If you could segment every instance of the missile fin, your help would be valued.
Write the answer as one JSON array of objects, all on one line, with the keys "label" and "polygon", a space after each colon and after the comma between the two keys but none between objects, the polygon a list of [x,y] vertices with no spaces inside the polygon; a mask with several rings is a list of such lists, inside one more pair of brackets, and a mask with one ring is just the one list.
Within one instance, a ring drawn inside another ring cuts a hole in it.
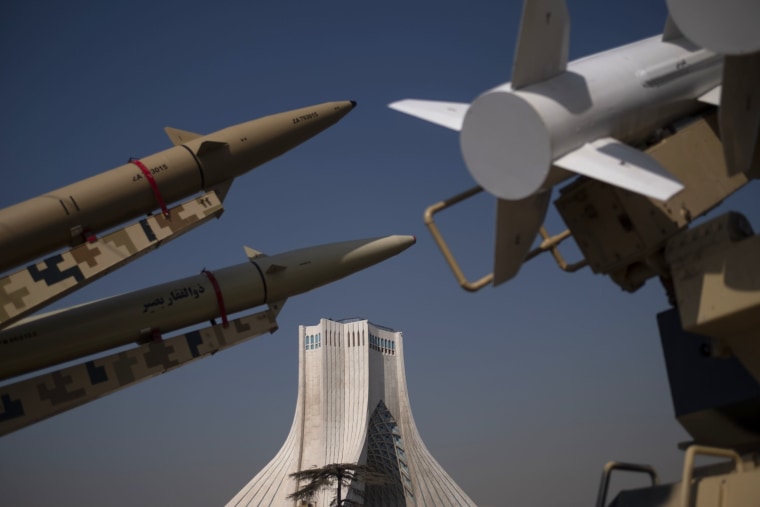
[{"label": "missile fin", "polygon": [[265,273],[267,274],[271,274],[283,271],[288,267],[286,266],[276,264],[272,264],[266,269]]},{"label": "missile fin", "polygon": [[[285,298],[280,300],[273,302],[268,303],[269,310],[271,311],[274,317],[277,317],[288,298]],[[270,332],[272,333],[277,330],[276,328]]]},{"label": "missile fin", "polygon": [[498,199],[496,220],[493,281],[494,286],[502,284],[515,276],[525,259],[543,223],[550,201],[551,191],[547,190],[535,194],[524,199],[514,201]]},{"label": "missile fin", "polygon": [[246,256],[250,259],[259,258],[257,257],[267,256],[264,253],[247,246],[244,246],[244,250],[246,254]]},{"label": "missile fin", "polygon": [[718,86],[712,89],[701,96],[697,98],[701,102],[716,106],[719,106],[721,97],[722,89],[722,85],[718,85]]},{"label": "missile fin", "polygon": [[406,99],[389,104],[389,108],[456,131],[461,131],[463,121],[470,104],[465,103],[432,101],[426,100]]},{"label": "missile fin", "polygon": [[224,202],[234,180],[234,178],[219,184],[212,187],[212,189],[217,195],[220,201]]},{"label": "missile fin", "polygon": [[669,15],[666,22],[662,36],[663,42],[673,41],[685,37],[681,31],[675,23],[670,15]]},{"label": "missile fin", "polygon": [[753,178],[760,178],[760,126],[760,52],[751,55],[725,56],[722,92],[720,101],[719,124],[726,162],[729,175],[744,173]]},{"label": "missile fin", "polygon": [[555,160],[554,164],[560,167],[660,201],[666,201],[685,187],[673,177],[650,155],[611,138],[601,138]]},{"label": "missile fin", "polygon": [[203,156],[214,151],[220,150],[224,148],[228,147],[228,143],[216,141],[207,140],[202,143],[198,150],[197,155],[199,156]]},{"label": "missile fin", "polygon": [[565,71],[567,66],[569,41],[569,16],[565,0],[526,0],[524,4],[513,67],[511,81],[512,89],[516,90],[548,79]]},{"label": "missile fin", "polygon": [[202,136],[203,135],[170,127],[165,127],[164,129],[166,133],[172,142],[176,146],[181,145],[192,140]]}]

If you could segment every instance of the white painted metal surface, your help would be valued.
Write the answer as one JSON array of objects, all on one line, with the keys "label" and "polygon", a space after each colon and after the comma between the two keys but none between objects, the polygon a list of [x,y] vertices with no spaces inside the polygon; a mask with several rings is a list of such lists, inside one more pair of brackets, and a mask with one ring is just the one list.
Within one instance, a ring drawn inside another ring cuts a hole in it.
[{"label": "white painted metal surface", "polygon": [[760,19],[760,3],[756,0],[667,0],[667,4],[670,15],[683,34],[695,43],[710,50],[724,54],[745,54],[760,51],[760,31],[757,26]]},{"label": "white painted metal surface", "polygon": [[[626,143],[639,143],[655,130],[703,107],[696,99],[720,84],[721,58],[683,39],[675,43],[663,42],[657,36],[569,63],[567,73],[514,91],[509,82],[484,93],[471,104],[464,119],[461,137],[461,148],[468,169],[477,182],[496,197],[513,200],[522,199],[546,187],[552,163],[591,142],[608,137]],[[639,186],[631,187],[626,179],[616,177],[612,167],[608,181],[636,192],[649,187],[643,177]],[[659,192],[654,187],[647,195]]]},{"label": "white painted metal surface", "polygon": [[[227,507],[278,507],[295,504],[285,499],[299,487],[289,475],[298,471],[335,463],[367,463],[373,460],[373,445],[381,444],[384,459],[373,463],[389,475],[389,489],[398,486],[394,491],[367,491],[361,483],[351,485],[365,492],[364,505],[471,507],[475,505],[428,451],[414,422],[406,385],[402,333],[359,319],[349,322],[338,322],[323,318],[316,326],[299,326],[299,386],[294,419],[287,438],[273,459],[262,469],[228,502]],[[384,407],[383,413],[393,432],[387,439],[373,430],[373,416],[380,407]],[[329,506],[335,490],[319,492],[313,500],[317,506]],[[357,496],[346,496],[351,500],[357,501]]]},{"label": "white painted metal surface", "polygon": [[[664,201],[672,197],[683,188],[660,164],[638,150],[641,144],[678,121],[701,112],[710,104],[716,104],[722,79],[724,56],[698,46],[684,36],[671,18],[666,24],[665,33],[567,63],[569,20],[564,0],[525,0],[514,63],[513,81],[502,84],[480,95],[469,106],[408,99],[392,103],[389,107],[460,132],[460,146],[467,169],[479,185],[500,200],[497,215],[496,247],[493,285],[504,282],[517,273],[527,251],[523,242],[534,240],[547,209],[530,198],[577,174],[582,174],[648,197]],[[755,144],[735,142],[742,148],[729,150],[731,154],[740,153],[742,163],[733,164],[743,171]],[[731,131],[755,132],[755,116],[753,111],[750,120],[730,123],[752,128],[735,128]],[[747,102],[743,93],[736,104]],[[720,102],[726,103],[725,87]],[[514,201],[513,207],[500,201]],[[721,119],[722,131],[728,122]]]}]

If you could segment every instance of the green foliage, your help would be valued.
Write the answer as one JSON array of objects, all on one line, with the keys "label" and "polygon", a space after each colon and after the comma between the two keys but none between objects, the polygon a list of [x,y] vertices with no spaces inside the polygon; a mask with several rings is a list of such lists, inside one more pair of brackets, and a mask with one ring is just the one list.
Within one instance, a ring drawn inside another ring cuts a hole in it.
[{"label": "green foliage", "polygon": [[336,495],[331,504],[338,507],[355,506],[354,502],[342,498],[343,488],[348,488],[353,481],[361,482],[367,485],[382,485],[388,482],[386,476],[373,470],[365,465],[349,463],[329,464],[322,467],[299,471],[289,475],[299,483],[306,483],[289,496],[288,499],[309,501],[313,499],[318,492],[336,486]]}]

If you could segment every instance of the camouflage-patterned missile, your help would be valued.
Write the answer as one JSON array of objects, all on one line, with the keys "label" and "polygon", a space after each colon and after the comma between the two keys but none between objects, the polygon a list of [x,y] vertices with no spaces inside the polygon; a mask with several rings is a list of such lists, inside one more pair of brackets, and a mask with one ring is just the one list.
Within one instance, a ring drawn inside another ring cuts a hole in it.
[{"label": "camouflage-patterned missile", "polygon": [[138,160],[133,159],[127,164],[7,208],[0,210],[0,272],[32,260],[64,246],[80,243],[86,237],[158,209],[168,215],[167,205],[205,189],[216,189],[222,199],[234,178],[284,153],[333,125],[354,108],[355,101],[325,103],[265,117],[229,127],[207,135],[202,135],[170,128],[165,130],[176,146]]},{"label": "camouflage-patterned missile", "polygon": [[270,256],[248,249],[249,261],[212,272],[205,271],[201,274],[24,320],[0,331],[0,380],[135,342],[157,339],[161,334],[220,317],[226,322],[227,315],[264,304],[272,304],[339,279],[396,255],[416,242],[414,236],[388,236],[384,237],[327,244]]}]

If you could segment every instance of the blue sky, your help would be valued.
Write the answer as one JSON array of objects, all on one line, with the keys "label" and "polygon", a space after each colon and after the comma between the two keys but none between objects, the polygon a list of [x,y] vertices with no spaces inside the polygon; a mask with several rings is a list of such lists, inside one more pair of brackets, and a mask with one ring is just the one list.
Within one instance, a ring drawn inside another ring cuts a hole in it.
[{"label": "blue sky", "polygon": [[[587,270],[565,275],[545,256],[530,262],[510,284],[470,295],[459,289],[421,221],[425,207],[475,185],[462,163],[456,134],[387,109],[387,103],[407,97],[468,102],[486,89],[509,80],[521,6],[517,1],[326,2],[147,2],[7,2],[0,17],[0,161],[0,208],[169,147],[163,126],[205,133],[261,116],[332,100],[357,100],[358,107],[334,127],[300,147],[240,178],[230,191],[222,217],[62,301],[58,308],[242,262],[244,244],[271,253],[327,242],[391,234],[415,234],[419,243],[399,256],[359,274],[288,301],[279,318],[279,331],[0,439],[0,491],[6,505],[220,505],[228,500],[273,457],[287,435],[295,409],[297,374],[297,326],[316,324],[320,318],[363,317],[404,332],[408,387],[417,426],[430,451],[478,505],[587,505],[594,501],[602,465],[611,459],[653,464],[667,481],[679,477],[682,456],[675,443],[689,439],[674,418],[654,315],[668,307],[662,288],[654,280],[632,295]],[[570,1],[572,59],[659,33],[667,18],[664,1],[612,2]],[[484,195],[439,216],[439,224],[470,278],[478,278],[491,269],[494,200]],[[760,214],[754,182],[721,207],[741,211],[759,228]],[[546,222],[552,233],[565,228],[553,208]]]}]

